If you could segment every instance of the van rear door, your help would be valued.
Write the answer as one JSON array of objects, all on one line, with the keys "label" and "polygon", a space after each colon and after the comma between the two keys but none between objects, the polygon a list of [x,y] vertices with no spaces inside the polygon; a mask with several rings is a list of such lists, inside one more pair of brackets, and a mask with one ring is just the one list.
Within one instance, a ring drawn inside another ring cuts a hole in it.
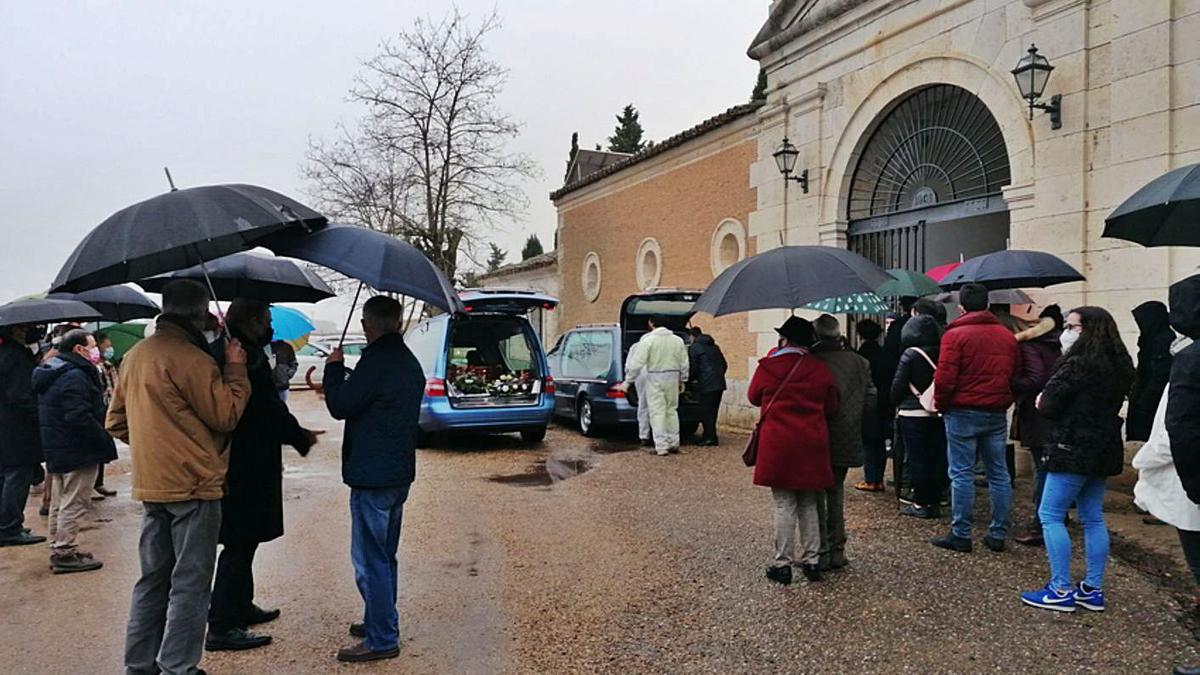
[{"label": "van rear door", "polygon": [[467,312],[472,314],[487,313],[497,313],[517,315],[524,315],[538,308],[552,310],[558,305],[558,298],[533,290],[495,289],[471,289],[460,292],[459,296]]},{"label": "van rear door", "polygon": [[702,292],[698,290],[671,289],[647,291],[627,297],[621,305],[620,322],[622,338],[622,361],[633,343],[637,342],[648,331],[647,320],[655,315],[667,319],[669,328],[677,333],[683,331],[694,314],[693,305]]}]

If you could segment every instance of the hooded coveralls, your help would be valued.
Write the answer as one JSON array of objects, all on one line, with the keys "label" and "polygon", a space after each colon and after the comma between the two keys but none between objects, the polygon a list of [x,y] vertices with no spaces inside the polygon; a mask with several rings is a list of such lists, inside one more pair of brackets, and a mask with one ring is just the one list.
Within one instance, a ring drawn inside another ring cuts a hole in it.
[{"label": "hooded coveralls", "polygon": [[628,354],[625,367],[626,381],[634,384],[636,391],[640,394],[637,398],[637,419],[639,440],[649,441],[652,437],[647,393],[648,389],[645,368],[633,366],[642,345],[638,342],[632,345]]},{"label": "hooded coveralls", "polygon": [[665,327],[658,327],[642,337],[630,360],[631,370],[645,378],[645,390],[639,389],[647,400],[656,451],[661,454],[678,448],[680,443],[679,432],[678,401],[682,384],[687,380],[689,369],[687,349],[682,339]]}]

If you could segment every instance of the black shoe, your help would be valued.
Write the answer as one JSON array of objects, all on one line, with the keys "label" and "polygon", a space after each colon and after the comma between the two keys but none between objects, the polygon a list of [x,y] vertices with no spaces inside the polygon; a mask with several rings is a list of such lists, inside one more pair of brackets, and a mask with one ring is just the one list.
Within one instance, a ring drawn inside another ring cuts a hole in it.
[{"label": "black shoe", "polygon": [[235,651],[252,649],[268,645],[272,642],[272,636],[253,633],[241,628],[235,628],[227,631],[216,631],[210,630],[206,638],[205,647],[206,651]]},{"label": "black shoe", "polygon": [[640,439],[640,443],[642,447],[654,447],[654,441],[651,439]]},{"label": "black shoe", "polygon": [[1006,544],[1004,540],[994,538],[989,535],[982,539],[982,543],[989,549],[994,552],[1003,552],[1006,548]]},{"label": "black shoe", "polygon": [[771,580],[783,585],[790,585],[793,579],[791,565],[787,566],[775,566],[766,568],[766,577]]},{"label": "black shoe", "polygon": [[830,555],[829,566],[831,570],[836,571],[843,569],[849,565],[849,561],[843,552],[835,552]]},{"label": "black shoe", "polygon": [[970,553],[973,549],[973,545],[971,539],[957,537],[951,533],[942,537],[934,538],[931,542],[934,546],[953,551],[963,553]]},{"label": "black shoe", "polygon": [[806,579],[810,582],[817,582],[821,580],[821,571],[818,564],[805,564],[800,567]]},{"label": "black shoe", "polygon": [[364,642],[348,647],[339,650],[337,656],[338,661],[347,662],[365,662],[377,660],[394,658],[398,656],[399,652],[399,647],[381,651],[371,651]]},{"label": "black shoe", "polygon": [[900,515],[923,519],[929,519],[935,517],[930,513],[930,509],[914,504],[904,504],[900,510]]},{"label": "black shoe", "polygon": [[364,623],[359,623],[355,622],[350,625],[349,629],[349,633],[352,637],[356,637],[361,639],[365,639],[367,635],[365,625]]},{"label": "black shoe", "polygon": [[30,534],[29,531],[23,529],[18,535],[0,540],[0,547],[29,545],[41,543],[46,541],[46,537],[44,536]]},{"label": "black shoe", "polygon": [[712,439],[705,439],[697,442],[696,445],[706,447],[714,447],[719,445],[719,441]]},{"label": "black shoe", "polygon": [[270,622],[276,619],[280,616],[280,610],[276,608],[267,610],[261,608],[251,603],[251,608],[246,614],[243,619],[244,625],[247,626],[257,625]]},{"label": "black shoe", "polygon": [[824,554],[819,557],[819,561],[815,566],[819,572],[828,572],[832,570],[831,558],[829,554]]}]

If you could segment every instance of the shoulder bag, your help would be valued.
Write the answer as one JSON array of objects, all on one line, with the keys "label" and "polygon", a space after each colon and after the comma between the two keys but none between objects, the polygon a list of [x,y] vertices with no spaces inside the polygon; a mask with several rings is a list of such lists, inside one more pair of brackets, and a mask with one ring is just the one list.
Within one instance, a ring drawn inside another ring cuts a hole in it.
[{"label": "shoulder bag", "polygon": [[763,409],[743,452],[742,459],[746,466],[752,467],[756,464],[760,430],[762,423],[780,392],[789,382],[805,356],[803,354],[796,362],[771,397],[767,404]]},{"label": "shoulder bag", "polygon": [[[919,404],[925,412],[936,414],[938,412],[935,401],[935,384],[931,381],[930,385],[923,391],[919,391],[910,381],[909,386],[910,390],[915,396]],[[920,354],[927,362],[936,374],[937,366],[924,350],[918,347],[911,347],[911,349]]]}]

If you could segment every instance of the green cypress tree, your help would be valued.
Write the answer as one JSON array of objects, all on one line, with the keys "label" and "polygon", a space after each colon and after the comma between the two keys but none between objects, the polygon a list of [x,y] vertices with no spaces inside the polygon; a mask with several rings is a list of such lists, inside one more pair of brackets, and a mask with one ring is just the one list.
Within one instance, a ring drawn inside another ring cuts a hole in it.
[{"label": "green cypress tree", "polygon": [[530,235],[526,242],[522,251],[522,260],[527,260],[544,253],[544,249],[539,239],[536,235]]},{"label": "green cypress tree", "polygon": [[613,136],[609,137],[609,151],[629,153],[635,153],[643,149],[647,144],[642,141],[643,129],[639,120],[639,114],[632,104],[628,104],[623,110],[621,114],[616,117],[617,123]]},{"label": "green cypress tree", "polygon": [[751,96],[751,102],[762,100],[766,100],[767,78],[764,70],[760,70]]},{"label": "green cypress tree", "polygon": [[507,257],[507,252],[500,248],[494,243],[490,243],[490,254],[486,266],[489,273],[495,271],[504,265]]}]

